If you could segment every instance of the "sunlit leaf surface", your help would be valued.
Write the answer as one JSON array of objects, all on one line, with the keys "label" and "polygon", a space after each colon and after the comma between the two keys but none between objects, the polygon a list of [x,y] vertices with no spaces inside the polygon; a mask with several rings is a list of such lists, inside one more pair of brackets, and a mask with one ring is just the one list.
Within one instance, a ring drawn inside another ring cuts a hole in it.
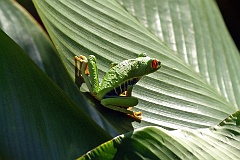
[{"label": "sunlit leaf surface", "polygon": [[[144,126],[155,125],[163,127],[167,129],[177,129],[182,127],[199,128],[206,127],[218,124],[224,118],[238,110],[240,88],[239,86],[240,72],[238,71],[240,63],[239,55],[229,36],[219,12],[213,0],[201,0],[197,2],[194,0],[178,1],[156,0],[148,3],[145,1],[133,1],[129,0],[123,1],[102,0],[96,1],[89,0],[73,1],[60,1],[56,0],[48,1],[44,1],[34,0],[35,5],[56,47],[60,53],[66,67],[74,80],[74,56],[82,54],[87,56],[93,54],[97,57],[100,77],[102,78],[105,72],[107,72],[112,61],[119,62],[125,59],[134,58],[140,53],[145,52],[151,57],[154,57],[162,61],[163,66],[159,71],[150,75],[143,77],[134,88],[133,95],[139,98],[139,105],[135,109],[143,112],[143,118],[141,123],[131,123],[136,128]],[[114,127],[125,128],[126,124],[118,122],[115,117],[107,119],[112,123],[119,123]]]},{"label": "sunlit leaf surface", "polygon": [[239,125],[240,111],[238,111],[220,124],[216,126],[204,129],[181,129],[173,131],[168,131],[162,128],[158,127],[148,127],[139,129],[133,132],[128,133],[124,135],[121,135],[111,140],[92,150],[78,160],[89,159],[102,159],[106,160],[115,159],[165,159],[182,159],[186,160],[199,159],[215,159],[219,160],[232,159],[239,159],[240,153],[240,143],[239,145],[240,137],[240,130]]}]

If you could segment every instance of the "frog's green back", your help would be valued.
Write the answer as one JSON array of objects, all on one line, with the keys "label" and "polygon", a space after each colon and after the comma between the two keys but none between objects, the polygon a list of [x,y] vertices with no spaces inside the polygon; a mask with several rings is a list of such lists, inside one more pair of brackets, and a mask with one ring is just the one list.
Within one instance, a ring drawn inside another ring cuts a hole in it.
[{"label": "frog's green back", "polygon": [[[100,84],[97,96],[98,99],[102,99],[106,94],[115,88],[119,87],[120,85],[130,79],[135,78],[139,78],[150,73],[154,72],[160,68],[160,63],[158,60],[148,57],[137,57],[139,58],[126,60],[120,63],[113,67],[107,72],[102,81]],[[157,61],[159,63],[158,64],[157,68],[153,68],[152,65],[153,61]]]}]

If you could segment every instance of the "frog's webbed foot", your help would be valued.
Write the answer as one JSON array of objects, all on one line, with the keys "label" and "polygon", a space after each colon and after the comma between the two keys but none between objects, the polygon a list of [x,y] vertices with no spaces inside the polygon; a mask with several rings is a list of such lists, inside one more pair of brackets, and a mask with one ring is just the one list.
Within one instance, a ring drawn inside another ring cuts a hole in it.
[{"label": "frog's webbed foot", "polygon": [[133,118],[140,123],[142,119],[141,114],[142,116],[142,112],[134,112],[133,111],[134,115],[129,114],[131,115],[127,115],[131,117]]},{"label": "frog's webbed foot", "polygon": [[85,75],[89,75],[88,66],[88,61],[86,57],[82,55],[78,56],[80,57],[76,56],[75,57],[75,67],[78,68],[78,69],[81,73],[81,77],[84,72]]},{"label": "frog's webbed foot", "polygon": [[89,90],[91,91],[91,87],[92,89],[91,84],[89,78],[89,73],[90,75],[88,68],[88,60],[85,56],[81,55],[78,57],[79,56],[75,56],[75,82],[79,87],[79,83],[76,81],[79,81],[79,79],[83,78]]},{"label": "frog's webbed foot", "polygon": [[139,123],[142,119],[141,115],[142,117],[142,112],[138,111],[136,112],[132,111],[132,107],[129,107],[128,110],[133,112],[130,114],[126,114],[129,116],[135,119],[136,119]]},{"label": "frog's webbed foot", "polygon": [[110,109],[124,113],[130,117],[134,119],[138,122],[141,122],[142,119],[141,114],[142,116],[142,112],[139,111],[137,112],[132,111],[132,107],[126,108],[127,107],[122,107],[110,105],[106,106],[104,106]]}]

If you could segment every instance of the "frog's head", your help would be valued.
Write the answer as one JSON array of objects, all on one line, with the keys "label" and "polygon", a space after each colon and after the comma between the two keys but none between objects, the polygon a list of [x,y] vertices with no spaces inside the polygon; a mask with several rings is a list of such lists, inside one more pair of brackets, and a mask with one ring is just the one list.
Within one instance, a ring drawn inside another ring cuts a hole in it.
[{"label": "frog's head", "polygon": [[138,58],[137,59],[138,63],[137,67],[138,65],[138,70],[141,71],[142,75],[146,75],[156,71],[161,68],[161,62],[157,59],[148,57],[146,54],[140,54]]}]

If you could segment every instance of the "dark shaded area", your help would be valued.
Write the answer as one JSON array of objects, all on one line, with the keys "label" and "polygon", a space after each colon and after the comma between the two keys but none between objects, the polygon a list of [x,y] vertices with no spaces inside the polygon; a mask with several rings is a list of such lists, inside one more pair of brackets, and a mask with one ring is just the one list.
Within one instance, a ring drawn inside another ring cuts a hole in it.
[{"label": "dark shaded area", "polygon": [[17,2],[18,3],[28,11],[35,19],[42,27],[46,32],[46,30],[44,26],[43,23],[40,18],[34,5],[32,1],[33,0],[16,0]]},{"label": "dark shaded area", "polygon": [[240,49],[240,1],[238,0],[216,0],[217,3],[222,14],[223,18],[230,33],[239,51]]}]

